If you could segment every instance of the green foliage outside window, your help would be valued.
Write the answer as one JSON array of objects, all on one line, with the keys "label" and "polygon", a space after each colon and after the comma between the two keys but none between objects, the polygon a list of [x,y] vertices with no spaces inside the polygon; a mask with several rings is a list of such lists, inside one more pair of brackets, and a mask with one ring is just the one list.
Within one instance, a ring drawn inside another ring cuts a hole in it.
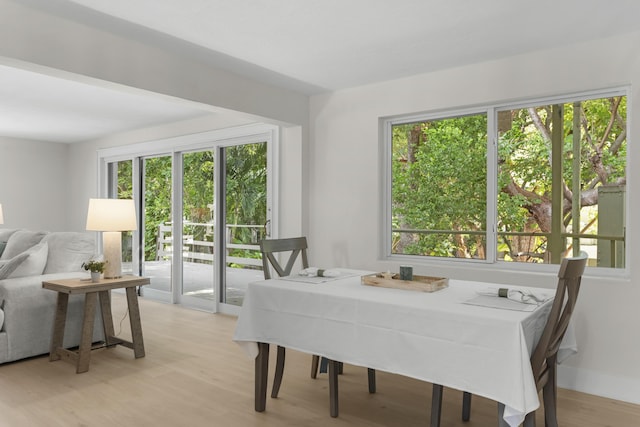
[{"label": "green foliage outside window", "polygon": [[[229,227],[229,243],[254,244],[263,236],[257,231],[266,223],[266,182],[267,176],[266,153],[267,143],[254,143],[225,148],[226,172],[226,216],[227,224],[236,225],[255,225],[260,227]],[[183,215],[185,226],[183,233],[192,236],[195,241],[213,241],[214,185],[214,151],[187,152],[183,156]],[[161,224],[167,224],[172,220],[171,211],[172,183],[172,160],[170,156],[144,158],[144,243],[144,260],[151,261],[156,260],[158,231]],[[132,161],[120,161],[118,165],[118,198],[133,198],[132,173]],[[232,249],[228,255],[246,258],[259,258],[259,252],[242,249]],[[210,247],[196,250],[211,250]],[[211,227],[201,225],[211,223]]]},{"label": "green foliage outside window", "polygon": [[[267,213],[267,169],[266,142],[233,146],[225,149],[226,155],[226,224],[231,225],[251,225],[262,226],[266,223]],[[262,228],[236,227],[229,227],[228,243],[251,244],[257,244],[262,237]],[[229,251],[229,255],[244,258],[261,258],[259,251],[235,248]]]},{"label": "green foliage outside window", "polygon": [[[485,259],[485,232],[496,227],[497,259],[525,262],[549,262],[550,238],[560,242],[564,257],[569,254],[577,239],[586,244],[590,237],[601,245],[610,245],[610,241],[598,240],[598,193],[601,186],[624,186],[626,182],[626,96],[616,96],[555,105],[543,105],[496,112],[497,122],[497,223],[494,227],[486,222],[487,148],[488,122],[485,114],[438,119],[392,125],[392,253],[431,256]],[[554,213],[561,215],[561,236],[552,235],[552,138],[554,126],[561,126],[562,165],[562,211]],[[573,161],[579,162],[580,176],[579,197],[572,197]],[[575,224],[571,208],[577,199],[580,207],[580,222]],[[558,124],[554,123],[552,110],[564,111]],[[573,153],[573,139],[579,135],[580,153]],[[575,129],[574,118],[575,114],[579,127]]]},{"label": "green foliage outside window", "polygon": [[159,226],[171,220],[172,167],[172,160],[170,156],[148,158],[144,160],[144,241],[144,261],[151,261],[156,260],[157,250],[157,241]]},{"label": "green foliage outside window", "polygon": [[[475,231],[483,230],[486,222],[486,115],[472,116],[394,126],[393,160],[393,199],[394,213],[401,229]],[[483,237],[476,235],[461,244],[465,234],[445,234],[397,233],[393,245],[398,253],[437,256],[455,256],[458,248],[465,247],[468,252],[476,254],[483,249]]]}]

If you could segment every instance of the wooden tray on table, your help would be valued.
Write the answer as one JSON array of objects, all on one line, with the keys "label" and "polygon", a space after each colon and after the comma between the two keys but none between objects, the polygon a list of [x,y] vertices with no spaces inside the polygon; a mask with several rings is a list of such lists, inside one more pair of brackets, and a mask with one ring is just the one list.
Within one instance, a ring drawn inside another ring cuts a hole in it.
[{"label": "wooden tray on table", "polygon": [[448,287],[448,278],[426,276],[414,275],[411,281],[399,279],[399,274],[395,274],[389,278],[385,278],[384,273],[374,273],[376,274],[366,275],[361,277],[361,281],[363,285],[409,290],[427,292],[434,292]]}]

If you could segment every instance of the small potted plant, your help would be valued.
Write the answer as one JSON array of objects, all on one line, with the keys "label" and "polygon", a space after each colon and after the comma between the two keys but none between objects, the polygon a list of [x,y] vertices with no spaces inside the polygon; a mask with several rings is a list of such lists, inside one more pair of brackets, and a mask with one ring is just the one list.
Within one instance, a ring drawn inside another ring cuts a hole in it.
[{"label": "small potted plant", "polygon": [[102,273],[103,273],[106,261],[96,260],[92,259],[82,263],[82,267],[85,270],[91,272],[91,282],[98,282]]}]

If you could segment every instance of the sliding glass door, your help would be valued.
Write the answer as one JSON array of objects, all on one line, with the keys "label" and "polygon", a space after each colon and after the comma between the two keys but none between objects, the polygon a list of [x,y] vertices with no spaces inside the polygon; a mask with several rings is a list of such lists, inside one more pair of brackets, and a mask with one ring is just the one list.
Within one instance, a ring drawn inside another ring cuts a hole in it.
[{"label": "sliding glass door", "polygon": [[176,253],[180,254],[181,246],[175,242],[172,230],[172,155],[145,157],[141,159],[141,192],[142,196],[141,235],[141,274],[151,279],[151,284],[145,288],[143,292],[158,293],[157,298],[164,300],[171,300],[172,284],[172,262]]},{"label": "sliding glass door", "polygon": [[259,240],[266,236],[268,223],[267,142],[262,142],[236,145],[222,148],[224,191],[224,229],[225,248],[224,255],[225,274],[224,303],[241,306],[247,284],[263,278]]},{"label": "sliding glass door", "polygon": [[267,237],[273,225],[270,188],[276,188],[272,178],[273,156],[271,152],[276,133],[274,127],[267,127],[268,131],[225,138],[202,140],[202,135],[198,135],[198,141],[168,147],[158,143],[158,153],[153,152],[155,145],[145,145],[145,150],[132,154],[128,160],[110,160],[105,156],[105,177],[108,181],[104,194],[108,197],[133,198],[138,206],[139,230],[127,238],[132,241],[122,246],[128,248],[129,271],[151,278],[151,284],[142,290],[143,296],[206,310],[235,313],[242,303],[247,284],[263,278],[259,245],[260,239]]},{"label": "sliding glass door", "polygon": [[[215,204],[214,195],[214,150],[182,153],[182,239],[183,243],[182,262],[182,295],[187,302],[191,297],[215,302],[216,296],[216,287],[214,281],[214,242],[215,238],[214,209]],[[191,305],[202,305],[197,301],[191,301]]]},{"label": "sliding glass door", "polygon": [[[216,163],[215,150],[189,152],[181,154],[182,192],[173,194],[181,197],[182,221],[181,281],[182,285],[181,302],[206,309],[206,301],[216,301],[220,303],[240,306],[248,283],[263,278],[259,248],[259,239],[264,238],[267,219],[267,141],[254,143],[244,143],[218,147],[219,158]],[[216,222],[216,202],[220,205],[218,226]],[[215,248],[218,243],[220,248],[217,254]],[[214,197],[217,189],[218,197]]]}]

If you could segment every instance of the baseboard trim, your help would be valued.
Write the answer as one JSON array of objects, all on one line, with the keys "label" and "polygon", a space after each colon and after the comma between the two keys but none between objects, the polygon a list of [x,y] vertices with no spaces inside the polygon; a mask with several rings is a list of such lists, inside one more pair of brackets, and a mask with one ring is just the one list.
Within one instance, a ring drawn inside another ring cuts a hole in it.
[{"label": "baseboard trim", "polygon": [[598,372],[565,365],[558,365],[558,387],[563,388],[635,404],[640,404],[640,380],[604,374]]}]

